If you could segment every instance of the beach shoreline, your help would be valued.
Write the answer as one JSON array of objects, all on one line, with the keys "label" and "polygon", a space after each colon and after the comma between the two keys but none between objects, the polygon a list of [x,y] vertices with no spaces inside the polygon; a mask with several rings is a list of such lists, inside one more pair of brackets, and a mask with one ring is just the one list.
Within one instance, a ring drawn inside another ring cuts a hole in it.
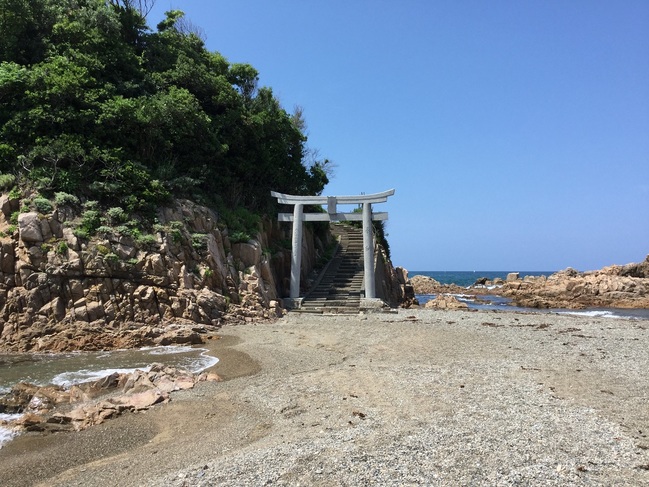
[{"label": "beach shoreline", "polygon": [[645,371],[649,370],[649,325],[643,321],[565,315],[402,309],[395,313],[343,316],[301,315],[294,312],[272,323],[225,326],[206,346],[220,359],[213,369],[225,382],[200,384],[191,390],[174,393],[170,404],[126,415],[81,432],[21,436],[0,449],[0,474],[5,486],[206,485],[357,485],[361,484],[504,485],[638,485],[649,484],[649,380]]}]

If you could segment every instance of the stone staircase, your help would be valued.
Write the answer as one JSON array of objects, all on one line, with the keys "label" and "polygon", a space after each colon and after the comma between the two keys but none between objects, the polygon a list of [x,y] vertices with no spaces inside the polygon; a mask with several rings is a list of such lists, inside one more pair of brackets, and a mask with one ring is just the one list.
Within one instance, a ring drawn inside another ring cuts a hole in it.
[{"label": "stone staircase", "polygon": [[360,310],[360,301],[364,283],[363,260],[363,240],[362,229],[342,224],[331,224],[331,230],[334,235],[340,237],[340,245],[337,252],[332,259],[315,287],[304,298],[301,306],[297,311],[301,312],[347,314],[357,314]]}]

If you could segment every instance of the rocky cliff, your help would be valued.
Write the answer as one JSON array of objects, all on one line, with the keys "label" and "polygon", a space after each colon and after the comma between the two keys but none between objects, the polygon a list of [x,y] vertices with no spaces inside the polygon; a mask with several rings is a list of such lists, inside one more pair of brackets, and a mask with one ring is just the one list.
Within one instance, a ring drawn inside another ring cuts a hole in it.
[{"label": "rocky cliff", "polygon": [[405,307],[409,307],[414,301],[414,291],[409,281],[407,270],[401,267],[394,267],[386,251],[380,244],[375,242],[375,288],[377,295],[390,307],[395,308],[400,306]]},{"label": "rocky cliff", "polygon": [[[134,226],[99,227],[94,238],[80,237],[78,229],[83,225],[83,213],[77,205],[67,204],[35,207],[29,196],[14,197],[4,193],[0,198],[0,351],[36,351],[91,350],[175,343],[199,343],[202,334],[221,325],[223,321],[247,321],[275,318],[283,312],[280,299],[287,287],[290,268],[290,249],[276,246],[275,242],[290,241],[289,229],[272,222],[263,222],[255,239],[245,242],[232,243],[216,212],[188,201],[178,201],[172,206],[158,211],[156,224],[151,234],[143,235]],[[326,245],[306,229],[302,264],[304,283]]]}]

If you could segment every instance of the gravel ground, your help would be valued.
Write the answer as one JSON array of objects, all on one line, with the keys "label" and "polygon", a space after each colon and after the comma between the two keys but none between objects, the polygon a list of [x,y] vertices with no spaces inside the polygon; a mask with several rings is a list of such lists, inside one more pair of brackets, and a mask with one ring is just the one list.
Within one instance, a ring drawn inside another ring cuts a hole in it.
[{"label": "gravel ground", "polygon": [[394,314],[350,316],[289,315],[275,323],[222,328],[223,338],[210,345],[222,361],[214,368],[226,381],[201,385],[193,390],[174,394],[171,403],[140,414],[132,414],[80,433],[18,438],[0,451],[0,477],[4,485],[105,486],[321,485],[325,486],[396,485],[528,485],[649,486],[649,322],[561,315],[456,311],[402,310]]}]

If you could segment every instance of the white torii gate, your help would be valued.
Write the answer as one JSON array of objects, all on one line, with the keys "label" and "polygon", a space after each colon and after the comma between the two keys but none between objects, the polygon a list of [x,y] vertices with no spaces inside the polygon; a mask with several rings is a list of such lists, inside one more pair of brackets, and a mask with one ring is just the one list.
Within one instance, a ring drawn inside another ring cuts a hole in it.
[{"label": "white torii gate", "polygon": [[[396,190],[392,189],[384,192],[366,195],[350,196],[297,196],[271,192],[272,196],[278,199],[278,203],[294,206],[293,213],[278,213],[278,222],[293,221],[291,267],[290,298],[296,301],[299,297],[300,291],[302,232],[303,221],[363,221],[364,274],[365,299],[376,299],[374,272],[374,247],[372,229],[372,220],[388,220],[388,214],[384,212],[372,213],[371,204],[386,202],[388,197],[393,195]],[[362,205],[362,213],[338,213],[336,204],[351,204]],[[303,213],[304,205],[327,205],[327,213]]]}]

